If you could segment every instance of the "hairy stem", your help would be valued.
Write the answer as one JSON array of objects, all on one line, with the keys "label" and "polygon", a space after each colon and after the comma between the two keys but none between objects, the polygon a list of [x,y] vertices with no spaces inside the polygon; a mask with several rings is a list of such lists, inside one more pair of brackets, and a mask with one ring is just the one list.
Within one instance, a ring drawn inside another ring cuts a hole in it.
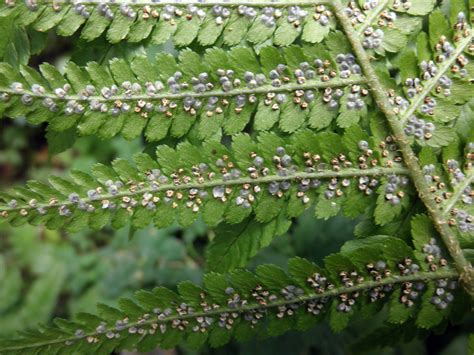
[{"label": "hairy stem", "polygon": [[333,1],[333,6],[336,16],[339,20],[351,44],[366,77],[373,96],[380,109],[385,115],[397,142],[403,155],[405,163],[410,172],[410,175],[417,190],[419,196],[425,205],[442,239],[455,263],[467,292],[474,298],[474,270],[471,264],[465,257],[458,241],[455,235],[448,225],[445,215],[439,209],[438,205],[432,197],[415,153],[412,148],[404,131],[403,125],[395,114],[385,94],[387,91],[382,85],[370,62],[370,58],[363,47],[359,37],[357,33],[352,26],[350,19],[345,14],[342,5],[337,1]]},{"label": "hairy stem", "polygon": [[[218,179],[201,183],[193,182],[179,185],[169,184],[160,185],[157,189],[143,189],[133,193],[129,192],[120,193],[115,195],[101,195],[101,200],[109,200],[118,199],[126,196],[131,197],[136,196],[140,196],[146,193],[153,193],[162,192],[170,190],[176,191],[181,190],[187,190],[195,188],[201,189],[204,188],[210,188],[218,186],[229,186],[249,184],[265,184],[265,183],[307,179],[321,179],[366,176],[376,176],[393,174],[408,175],[408,170],[401,168],[373,168],[364,170],[358,169],[346,169],[339,171],[323,171],[311,173],[300,172],[287,176],[272,175],[255,178],[246,177],[238,179],[225,181],[221,179]],[[13,212],[23,209],[34,209],[41,207],[48,208],[72,205],[74,204],[68,200],[66,201],[59,201],[53,204],[44,203],[40,203],[33,208],[28,205],[11,208],[9,207],[1,208],[2,211]],[[85,198],[84,201],[90,203],[95,201]]]},{"label": "hairy stem", "polygon": [[[180,315],[172,315],[162,319],[151,319],[141,323],[133,322],[130,323],[120,331],[128,331],[129,328],[136,327],[141,327],[145,325],[168,323],[174,320],[181,320],[194,319],[198,317],[206,317],[219,315],[223,313],[243,313],[256,310],[264,310],[287,305],[304,303],[328,297],[336,297],[339,295],[365,291],[381,286],[400,284],[406,282],[421,282],[442,279],[455,279],[459,276],[457,272],[452,270],[443,270],[441,269],[435,272],[420,272],[412,275],[404,276],[393,276],[385,278],[379,281],[369,280],[351,287],[346,287],[342,286],[328,290],[322,293],[311,293],[288,300],[282,299],[262,305],[258,303],[252,303],[236,308],[222,307],[209,311],[196,312],[192,314]],[[5,347],[0,350],[5,351],[15,351],[27,349],[43,347],[56,344],[63,343],[67,341],[79,341],[77,337],[69,336],[62,338],[17,346]],[[83,337],[92,337],[103,336],[103,333],[91,332]],[[117,332],[116,328],[109,328],[105,332],[110,331]]]}]

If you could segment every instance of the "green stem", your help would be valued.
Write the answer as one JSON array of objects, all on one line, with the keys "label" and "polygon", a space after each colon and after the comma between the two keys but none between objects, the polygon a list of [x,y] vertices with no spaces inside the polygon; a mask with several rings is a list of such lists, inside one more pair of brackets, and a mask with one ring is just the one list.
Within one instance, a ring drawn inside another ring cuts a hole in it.
[{"label": "green stem", "polygon": [[425,205],[442,239],[455,263],[467,292],[474,298],[474,270],[470,262],[465,258],[459,242],[448,224],[444,215],[431,195],[429,188],[415,154],[404,131],[403,125],[395,114],[386,96],[387,90],[381,84],[377,75],[370,62],[370,58],[363,47],[358,35],[352,26],[350,19],[345,14],[342,5],[337,1],[333,1],[333,6],[336,16],[341,24],[347,36],[360,63],[362,69],[366,77],[373,96],[378,106],[385,116],[403,155],[405,164],[410,172],[410,175],[420,198]]},{"label": "green stem", "polygon": [[[141,323],[134,322],[130,323],[119,332],[114,328],[107,329],[105,332],[111,331],[115,333],[124,331],[127,332],[129,328],[136,327],[142,327],[145,325],[169,323],[175,320],[187,320],[202,317],[217,316],[224,313],[243,313],[253,311],[271,309],[276,307],[309,302],[318,300],[327,297],[336,297],[342,294],[349,294],[355,292],[360,292],[387,285],[393,285],[408,282],[424,282],[441,279],[455,279],[459,276],[457,272],[450,270],[443,270],[441,269],[435,272],[420,272],[412,275],[404,276],[393,276],[385,278],[379,281],[369,280],[351,287],[346,287],[342,286],[328,290],[322,293],[312,293],[302,296],[296,297],[290,300],[282,299],[273,302],[269,302],[265,305],[257,303],[253,303],[236,308],[222,307],[209,311],[196,312],[192,314],[180,315],[174,315],[161,319],[151,319]],[[64,338],[23,345],[0,348],[1,352],[10,351],[17,351],[27,349],[38,348],[66,342],[69,341],[75,342],[80,340],[85,341],[88,340],[70,336]],[[84,338],[93,337],[104,336],[103,333],[92,332],[85,335]]]},{"label": "green stem", "polygon": [[467,37],[461,40],[458,44],[455,51],[446,61],[441,64],[438,68],[437,74],[426,82],[424,84],[423,90],[418,94],[415,97],[408,108],[400,119],[401,124],[404,125],[407,120],[413,115],[420,105],[438,83],[441,77],[449,70],[456,60],[458,56],[462,54],[465,48],[471,43],[473,37],[472,34]]},{"label": "green stem", "polygon": [[[125,197],[130,197],[141,196],[146,193],[152,193],[154,194],[170,190],[177,191],[182,190],[210,188],[218,186],[231,186],[249,184],[255,185],[273,182],[277,182],[308,179],[323,179],[368,176],[376,176],[394,174],[405,175],[409,172],[403,168],[398,168],[393,168],[352,169],[345,169],[338,171],[321,171],[312,173],[298,172],[288,176],[271,175],[257,178],[245,177],[238,179],[225,181],[221,179],[206,181],[202,183],[194,182],[179,185],[169,184],[161,185],[154,190],[149,188],[140,190],[134,193],[129,192],[125,192],[114,195],[101,195],[100,200],[113,200]],[[41,207],[49,208],[74,205],[68,200],[50,204],[45,203],[43,204],[39,203],[33,208],[28,205],[11,208],[9,207],[1,208],[1,211],[14,212],[22,209],[31,210]],[[84,201],[88,203],[95,202],[86,198]]]}]

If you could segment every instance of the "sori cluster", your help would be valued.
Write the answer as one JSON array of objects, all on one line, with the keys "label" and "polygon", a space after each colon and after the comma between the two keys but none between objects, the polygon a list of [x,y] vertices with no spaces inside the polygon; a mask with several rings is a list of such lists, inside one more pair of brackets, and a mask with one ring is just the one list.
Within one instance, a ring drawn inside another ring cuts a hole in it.
[{"label": "sori cluster", "polygon": [[[225,345],[233,336],[240,340],[249,339],[256,333],[266,332],[271,335],[276,335],[289,328],[306,329],[324,317],[328,318],[334,329],[343,329],[351,317],[368,305],[387,302],[389,317],[393,322],[402,317],[414,317],[419,310],[418,321],[422,326],[431,327],[442,321],[458,292],[455,272],[450,270],[448,263],[435,239],[419,240],[420,249],[414,257],[411,248],[399,239],[383,236],[367,237],[364,242],[348,242],[340,253],[327,256],[324,269],[300,257],[289,260],[288,273],[273,265],[262,265],[257,268],[255,274],[245,270],[236,270],[228,274],[209,273],[205,276],[203,288],[186,281],[178,286],[179,294],[162,287],[151,291],[141,291],[136,294],[136,301],[121,298],[118,309],[99,304],[99,316],[83,314],[76,323],[59,321],[55,342],[49,346],[93,346],[109,340],[124,341],[143,351],[158,343],[167,348],[182,340],[198,346],[208,339],[212,346]],[[384,252],[378,255],[373,243],[384,245]]]},{"label": "sori cluster", "polygon": [[[365,82],[360,76],[361,71],[352,54],[339,54],[336,59],[339,72],[329,60],[316,59],[311,62],[302,62],[296,69],[291,69],[285,64],[279,64],[267,74],[257,73],[247,70],[240,76],[232,69],[218,68],[213,72],[202,72],[194,76],[185,75],[180,71],[175,72],[163,81],[157,80],[144,82],[132,81],[117,82],[109,86],[98,87],[91,82],[80,89],[74,90],[70,83],[66,83],[60,87],[51,87],[36,83],[12,82],[8,88],[0,91],[0,99],[8,103],[12,96],[20,96],[23,105],[30,106],[38,99],[42,105],[52,112],[60,111],[67,115],[77,114],[82,115],[88,110],[116,116],[122,113],[134,112],[145,118],[156,112],[172,117],[175,110],[183,110],[193,116],[203,111],[206,115],[221,114],[232,104],[233,110],[238,114],[247,103],[257,103],[259,97],[274,110],[279,110],[282,104],[291,99],[303,109],[308,108],[315,98],[315,90],[326,87],[324,102],[328,102],[330,109],[338,108],[338,101],[345,93],[339,88],[334,94],[334,98],[328,99],[333,87]],[[347,99],[346,109],[360,109],[364,107],[364,101],[360,98],[368,95],[368,90],[353,85]],[[354,74],[356,79],[349,80]]]},{"label": "sori cluster", "polygon": [[[29,183],[29,191],[17,191],[20,199],[3,195],[6,205],[0,214],[7,219],[26,218],[35,219],[36,215],[53,217],[55,213],[65,217],[74,216],[77,210],[93,213],[97,210],[123,210],[131,214],[137,210],[145,209],[152,212],[162,205],[172,209],[183,207],[197,214],[210,201],[234,205],[251,211],[252,207],[269,198],[296,200],[303,206],[319,198],[329,201],[336,201],[342,197],[358,192],[361,196],[373,196],[377,191],[390,205],[398,205],[405,198],[410,185],[402,164],[403,160],[392,137],[388,136],[375,147],[371,148],[372,143],[365,140],[354,142],[350,153],[335,153],[334,148],[311,151],[295,151],[293,147],[279,146],[284,140],[268,133],[260,136],[258,145],[245,134],[234,138],[233,150],[217,149],[218,142],[205,144],[205,151],[210,150],[210,157],[203,161],[197,147],[192,149],[187,145],[179,146],[176,151],[166,147],[158,149],[158,163],[146,154],[138,154],[136,158],[137,169],[124,160],[118,160],[113,163],[113,170],[104,166],[97,166],[93,171],[97,181],[86,174],[74,175],[74,182],[56,178],[50,179],[52,188],[42,184]],[[324,137],[307,131],[296,134],[296,140],[317,140]],[[176,155],[186,154],[193,158],[189,166],[170,161]],[[338,136],[329,134],[334,141],[339,140]],[[255,150],[249,152],[251,145]]]}]

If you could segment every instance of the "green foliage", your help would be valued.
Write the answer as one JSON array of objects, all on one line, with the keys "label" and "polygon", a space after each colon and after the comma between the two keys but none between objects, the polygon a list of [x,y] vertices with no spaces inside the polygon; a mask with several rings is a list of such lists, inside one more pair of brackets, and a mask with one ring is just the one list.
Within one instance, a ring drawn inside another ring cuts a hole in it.
[{"label": "green foliage", "polygon": [[[145,151],[134,155],[132,161],[118,157],[109,164],[94,164],[89,172],[72,170],[69,179],[56,175],[48,176],[48,184],[35,179],[0,194],[0,220],[16,228],[28,224],[71,233],[122,229],[121,235],[131,238],[153,224],[157,229],[208,225],[207,244],[198,250],[184,236],[187,250],[199,262],[204,249],[206,271],[201,284],[184,280],[175,289],[160,287],[138,291],[133,299],[120,297],[115,304],[98,304],[97,315],[82,312],[71,320],[58,319],[54,324],[0,343],[0,353],[111,353],[116,350],[150,351],[155,348],[222,346],[230,342],[278,336],[292,329],[304,332],[323,319],[337,333],[359,319],[382,318],[383,326],[355,345],[366,350],[444,331],[450,322],[462,322],[474,295],[473,183],[474,144],[472,86],[473,38],[466,1],[402,1],[364,1],[250,2],[151,4],[140,1],[60,3],[6,1],[0,8],[0,59],[0,115],[35,125],[47,124],[47,139],[51,156],[74,146],[80,136],[93,135],[105,140],[120,135],[125,139],[146,142]],[[344,244],[339,252],[325,256],[322,267],[300,257],[290,259],[286,268],[275,264],[258,265],[253,272],[243,269],[250,260],[290,235],[302,233],[292,223],[307,210],[316,218],[325,220],[341,215],[354,219],[363,217],[354,232],[357,238]],[[23,300],[24,308],[11,312],[22,286],[20,268],[7,266],[7,257],[0,259],[1,313],[6,313],[13,329],[20,328],[31,309],[39,321],[46,321],[68,277],[62,264],[48,264],[49,273],[40,272]],[[125,48],[128,54],[110,58],[107,52],[100,58],[66,60],[64,65],[29,65],[30,54],[41,53],[46,35],[54,29],[60,36],[73,36],[81,46],[110,44],[116,54]],[[150,249],[175,249],[178,242],[169,237]]]},{"label": "green foliage", "polygon": [[[26,117],[32,123],[48,122],[51,131],[72,133],[74,126],[80,135],[97,135],[105,139],[121,134],[128,139],[134,139],[144,133],[148,141],[160,141],[170,137],[180,138],[187,135],[203,140],[218,134],[232,135],[250,127],[256,130],[268,130],[274,128],[279,132],[292,133],[303,127],[322,129],[330,126],[334,119],[338,126],[344,128],[359,123],[366,114],[366,107],[372,103],[357,91],[358,85],[364,83],[364,79],[346,69],[341,71],[342,66],[336,64],[337,55],[350,52],[350,47],[340,31],[329,34],[327,41],[317,45],[303,45],[299,48],[291,46],[278,50],[266,43],[258,49],[258,57],[250,48],[237,47],[228,52],[217,48],[208,49],[202,57],[188,49],[182,51],[177,63],[172,56],[159,53],[154,63],[139,55],[128,61],[114,58],[105,68],[91,62],[84,68],[78,68],[73,62],[67,65],[63,78],[51,68],[43,66],[40,74],[24,67],[17,75],[6,63],[0,69],[0,91],[5,102],[0,106],[0,111],[11,117]],[[443,63],[436,75],[428,80],[423,92],[413,97],[413,105],[405,111],[395,107],[405,123],[415,112],[439,127],[428,138],[416,136],[418,143],[436,147],[448,145],[455,137],[452,132],[441,125],[453,121],[459,113],[461,105],[469,100],[468,77],[463,74],[454,80],[451,90],[456,93],[456,106],[450,104],[439,92],[432,98],[437,100],[436,109],[423,109],[422,101],[456,60],[457,55],[453,55]],[[400,14],[393,23],[395,29],[400,21],[400,30],[389,28],[383,37],[385,46],[390,46],[395,52],[406,46],[406,35],[403,31],[414,17]],[[284,84],[273,85],[271,72],[280,64],[288,64],[278,79]],[[328,94],[326,90],[341,88],[347,87],[341,99]],[[5,10],[9,17],[22,13],[21,4]],[[266,76],[250,84],[245,72]],[[459,45],[456,53],[460,54],[469,43],[471,36],[467,36]],[[316,59],[330,61],[321,73],[315,63]],[[297,73],[304,64],[314,73],[308,76],[308,68],[304,69],[306,77],[301,80]],[[347,97],[354,96],[361,101],[355,110]],[[122,19],[125,12],[116,10],[117,23],[124,25]],[[204,72],[209,78],[198,84],[194,83]],[[43,19],[49,21],[52,9],[48,8]],[[430,34],[430,41],[440,41],[435,32]],[[233,71],[235,75],[218,74],[219,70],[224,72]],[[377,15],[382,9],[373,9],[369,14]],[[400,68],[402,78],[406,79],[406,69]],[[53,18],[59,21],[63,8]],[[440,28],[432,19],[430,27]],[[224,86],[222,80],[223,76],[229,79]],[[112,25],[109,30],[121,32]],[[137,21],[144,21],[141,16],[137,15]],[[425,53],[419,53],[420,58],[424,58]],[[66,117],[58,117],[58,111]],[[148,80],[151,73],[154,81]],[[417,10],[413,14],[425,13]],[[70,15],[76,11],[65,11]],[[242,83],[237,86],[235,79]],[[405,106],[397,101],[397,105]]]},{"label": "green foliage", "polygon": [[1,4],[0,16],[18,25],[29,25],[38,31],[45,32],[53,28],[62,36],[70,36],[79,30],[83,39],[91,41],[103,35],[113,44],[125,40],[129,42],[138,42],[145,41],[152,44],[163,44],[171,38],[176,45],[182,47],[197,43],[204,46],[213,45],[217,43],[229,46],[235,46],[246,40],[256,45],[266,42],[281,46],[288,46],[299,38],[308,43],[320,43],[335,26],[334,17],[330,9],[323,5],[317,8],[309,4],[301,8],[307,15],[292,16],[282,2],[276,12],[271,15],[272,20],[268,21],[262,18],[262,6],[241,8],[233,4],[223,10],[206,6],[199,7],[176,3],[176,6],[165,6],[157,4],[145,6],[139,3],[125,2],[125,6],[111,2],[100,6],[93,2],[86,2],[79,6],[67,3],[55,5],[46,0],[38,11],[34,6],[29,7],[24,4]]},{"label": "green foliage", "polygon": [[[279,132],[292,133],[303,127],[322,129],[329,126],[340,111],[341,116],[337,121],[337,125],[344,128],[359,121],[365,110],[346,110],[344,100],[333,108],[323,101],[323,91],[347,86],[347,95],[365,80],[355,73],[350,78],[330,77],[327,73],[339,71],[333,63],[316,76],[313,61],[326,59],[320,52],[314,53],[311,46],[300,48],[292,47],[279,51],[272,47],[262,48],[258,57],[252,50],[238,47],[227,52],[218,48],[207,49],[203,56],[189,50],[182,50],[177,61],[170,55],[158,54],[155,61],[150,61],[145,57],[137,56],[129,62],[115,58],[106,67],[90,62],[84,69],[69,61],[63,76],[46,65],[40,68],[40,73],[25,67],[16,76],[12,67],[4,63],[0,68],[0,91],[4,96],[0,109],[7,117],[26,117],[30,123],[48,122],[51,134],[68,134],[74,132],[74,126],[80,135],[96,135],[107,139],[119,134],[131,140],[144,134],[148,141],[160,141],[168,137],[180,138],[187,135],[202,140],[224,133],[230,135],[238,133],[250,126],[259,132],[274,128]],[[301,65],[308,65],[306,72],[310,71],[314,77],[303,78],[293,77]],[[270,79],[279,65],[287,65],[275,80]],[[353,112],[359,112],[359,116],[351,116],[349,123],[342,118]],[[299,55],[299,62],[291,63],[295,50]],[[248,71],[241,70],[243,61]],[[151,72],[155,80],[149,82]],[[321,115],[329,116],[322,120]]]},{"label": "green foliage", "polygon": [[[328,316],[334,329],[341,330],[347,323],[345,319],[392,299],[390,294],[403,303],[403,291],[409,284],[416,283],[423,285],[430,280],[449,280],[457,275],[445,266],[438,270],[429,272],[418,271],[410,275],[404,274],[404,268],[399,261],[410,257],[410,248],[398,239],[385,236],[375,236],[356,243],[349,242],[340,253],[327,256],[324,269],[298,257],[289,261],[288,273],[273,265],[260,265],[254,274],[244,270],[237,270],[227,275],[214,273],[207,274],[204,279],[204,289],[185,281],[178,286],[179,294],[164,288],[156,288],[152,292],[138,291],[134,301],[121,299],[118,309],[99,304],[98,315],[80,314],[75,322],[56,321],[57,328],[45,328],[35,334],[35,339],[25,338],[17,341],[5,341],[2,346],[5,351],[37,351],[41,349],[91,352],[109,352],[115,349],[137,349],[145,352],[159,344],[164,348],[172,347],[182,341],[192,348],[201,346],[206,341],[212,346],[221,346],[234,337],[238,340],[248,339],[256,334],[276,335],[289,329],[304,329]],[[427,305],[421,304],[419,314],[436,311],[426,310]],[[431,299],[433,290],[426,287],[425,295]],[[377,250],[378,245],[383,245],[383,253]],[[388,307],[398,307],[392,301]],[[433,326],[444,320],[440,318]],[[413,304],[405,307],[416,308]],[[342,313],[335,309],[345,309]]]},{"label": "green foliage", "polygon": [[[303,131],[286,140],[270,133],[262,134],[254,141],[247,135],[236,135],[231,148],[226,148],[217,141],[211,140],[198,147],[185,142],[175,148],[159,146],[156,160],[143,152],[134,156],[135,166],[122,159],[115,160],[110,167],[98,163],[92,169],[92,176],[84,172],[73,172],[70,180],[52,176],[49,180],[50,186],[36,181],[28,181],[27,188],[15,188],[11,194],[2,195],[3,202],[1,206],[2,220],[17,226],[26,222],[44,225],[51,229],[64,228],[73,233],[88,227],[98,231],[110,223],[116,229],[123,227],[130,221],[134,229],[143,228],[152,223],[161,228],[172,225],[175,221],[185,227],[190,225],[201,215],[206,224],[214,226],[225,221],[232,232],[217,228],[217,236],[208,254],[210,268],[224,270],[241,266],[260,249],[268,245],[275,235],[282,235],[289,227],[291,218],[297,217],[312,205],[316,204],[316,217],[327,218],[341,210],[352,218],[376,203],[374,186],[378,186],[380,177],[385,176],[407,182],[398,189],[404,193],[404,205],[408,204],[410,189],[406,175],[407,171],[398,164],[389,168],[384,167],[391,158],[391,153],[370,169],[363,166],[355,168],[357,160],[366,157],[366,151],[358,147],[358,140],[353,140],[356,129],[352,129],[342,137]],[[388,199],[383,184],[378,190],[377,206],[385,206],[392,215],[382,220],[386,224],[398,215]]]}]

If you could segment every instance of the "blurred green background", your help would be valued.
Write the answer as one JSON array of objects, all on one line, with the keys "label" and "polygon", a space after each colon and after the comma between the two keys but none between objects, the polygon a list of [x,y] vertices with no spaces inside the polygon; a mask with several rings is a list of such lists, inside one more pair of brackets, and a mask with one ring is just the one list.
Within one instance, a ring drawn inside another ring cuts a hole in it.
[{"label": "blurred green background", "polygon": [[[13,229],[3,224],[0,225],[0,337],[11,337],[15,332],[35,328],[38,323],[48,323],[55,317],[71,317],[79,311],[93,312],[97,301],[113,305],[120,296],[128,296],[140,288],[150,289],[160,285],[175,288],[180,281],[191,280],[200,283],[205,268],[204,253],[211,232],[199,221],[186,230],[175,227],[159,231],[152,227],[135,233],[130,241],[128,227],[118,231],[107,229],[100,232],[87,231],[71,235],[61,231],[50,231],[40,227],[25,226]],[[153,146],[147,146],[140,140],[129,142],[119,137],[105,142],[93,137],[76,138],[73,131],[60,136],[48,135],[46,126],[32,126],[24,121],[5,118],[0,123],[0,190],[7,190],[11,185],[23,183],[29,179],[45,180],[50,174],[65,175],[72,168],[88,171],[95,162],[109,163],[116,157],[129,158],[135,153],[143,150],[154,152]],[[357,320],[344,332],[334,335],[326,325],[320,325],[305,333],[290,332],[278,338],[259,340],[244,344],[233,343],[221,349],[204,349],[201,354],[325,354],[332,355],[357,353],[372,354],[464,354],[467,350],[467,328],[449,327],[442,336],[432,335],[422,340],[414,339],[409,325],[399,331],[406,336],[406,344],[398,344],[382,350],[366,350],[364,336],[370,336],[371,342],[397,340],[395,336],[383,332],[383,313],[374,318]],[[153,47],[125,44],[112,46],[101,39],[86,44],[76,37],[65,39],[10,27],[12,41],[3,60],[13,65],[28,64],[34,67],[45,61],[55,64],[60,68],[71,58],[78,64],[85,64],[91,60],[105,62],[115,56],[130,57],[138,53],[146,54],[151,58],[159,51],[175,52],[171,45]],[[320,263],[324,256],[337,251],[344,242],[352,238],[356,222],[340,217],[325,221],[315,220],[313,211],[309,211],[296,221],[288,234],[276,238],[270,247],[264,250],[251,261],[250,270],[263,263],[272,263],[285,267],[288,258],[297,255]],[[48,140],[58,139],[64,142],[63,148],[73,147],[57,155],[48,150]],[[185,347],[165,352],[169,354],[194,354]]]}]

